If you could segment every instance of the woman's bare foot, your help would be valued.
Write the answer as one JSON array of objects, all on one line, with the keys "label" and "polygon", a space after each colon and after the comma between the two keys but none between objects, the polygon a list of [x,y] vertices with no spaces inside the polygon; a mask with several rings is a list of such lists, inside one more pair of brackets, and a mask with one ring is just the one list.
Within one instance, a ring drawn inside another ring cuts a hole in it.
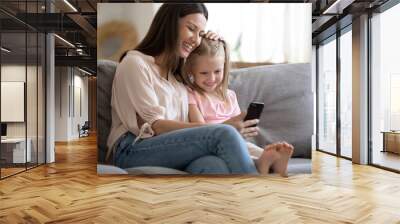
[{"label": "woman's bare foot", "polygon": [[279,173],[282,177],[286,177],[288,176],[287,173],[288,162],[290,158],[292,155],[294,149],[292,145],[285,142],[281,142],[283,143],[278,143],[276,147],[276,150],[280,156],[280,159],[275,161],[272,166],[274,171],[274,172]]},{"label": "woman's bare foot", "polygon": [[276,163],[280,158],[280,154],[277,151],[276,144],[271,144],[264,147],[264,150],[260,157],[255,161],[255,164],[260,174],[265,175],[267,175],[272,164]]}]

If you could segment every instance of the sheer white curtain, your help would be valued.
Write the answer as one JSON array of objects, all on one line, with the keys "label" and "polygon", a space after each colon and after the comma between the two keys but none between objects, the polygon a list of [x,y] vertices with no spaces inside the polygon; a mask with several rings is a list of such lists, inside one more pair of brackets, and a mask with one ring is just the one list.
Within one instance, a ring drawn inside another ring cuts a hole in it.
[{"label": "sheer white curtain", "polygon": [[311,58],[311,3],[305,3],[291,4],[279,3],[275,4],[255,3],[230,4],[222,3],[208,3],[206,5],[209,12],[209,18],[207,28],[217,32],[222,35],[229,44],[232,51],[231,55],[232,61],[255,62],[288,63],[293,63],[310,62]]}]

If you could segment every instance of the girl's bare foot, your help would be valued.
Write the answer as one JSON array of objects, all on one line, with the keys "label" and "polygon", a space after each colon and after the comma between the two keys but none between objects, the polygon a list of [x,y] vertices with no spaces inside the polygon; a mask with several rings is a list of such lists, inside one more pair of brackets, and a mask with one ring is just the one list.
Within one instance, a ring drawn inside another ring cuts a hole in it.
[{"label": "girl's bare foot", "polygon": [[280,155],[280,159],[275,161],[272,166],[274,170],[274,172],[279,173],[281,176],[286,177],[288,176],[287,173],[288,162],[290,158],[292,155],[294,149],[292,145],[285,142],[281,142],[283,143],[278,143],[276,149],[279,155]]},{"label": "girl's bare foot", "polygon": [[265,175],[267,175],[272,164],[276,163],[280,158],[280,154],[277,151],[276,145],[275,144],[271,144],[264,147],[264,150],[260,157],[255,161],[255,164],[260,174]]}]

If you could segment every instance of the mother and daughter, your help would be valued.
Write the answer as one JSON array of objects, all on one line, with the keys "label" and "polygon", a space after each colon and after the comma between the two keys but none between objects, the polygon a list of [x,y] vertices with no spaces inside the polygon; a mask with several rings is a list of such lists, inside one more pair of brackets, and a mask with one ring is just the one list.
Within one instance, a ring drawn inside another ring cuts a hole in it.
[{"label": "mother and daughter", "polygon": [[[112,88],[111,106],[112,110],[112,125],[107,144],[109,149],[107,157],[112,156],[115,165],[124,168],[143,166],[159,166],[177,169],[196,174],[267,174],[272,171],[287,176],[287,163],[293,152],[293,146],[285,142],[279,142],[260,148],[248,143],[244,139],[258,134],[258,127],[251,127],[259,122],[256,120],[242,121],[246,113],[241,113],[235,93],[228,89],[229,63],[229,52],[227,44],[214,33],[204,31],[208,17],[207,9],[201,2],[191,4],[163,4],[157,12],[147,34],[135,49],[127,52],[122,58],[117,68]],[[254,161],[250,155],[251,150]]]}]

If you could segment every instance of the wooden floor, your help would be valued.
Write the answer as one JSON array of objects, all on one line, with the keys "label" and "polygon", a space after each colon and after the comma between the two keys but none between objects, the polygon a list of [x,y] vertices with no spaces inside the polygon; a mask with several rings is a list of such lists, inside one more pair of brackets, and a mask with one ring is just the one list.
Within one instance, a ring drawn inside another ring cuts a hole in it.
[{"label": "wooden floor", "polygon": [[352,165],[350,161],[336,158],[319,152],[313,153],[313,174],[296,175],[288,178],[281,178],[276,176],[260,177],[159,177],[96,176],[96,153],[95,138],[91,137],[67,144],[56,144],[56,163],[39,167],[0,181],[0,223],[173,223],[381,223],[400,223],[400,175],[368,166]]},{"label": "wooden floor", "polygon": [[23,167],[13,168],[3,168],[5,167],[1,168],[1,178],[2,178],[18,173],[26,170],[26,168],[25,167],[21,168]]},{"label": "wooden floor", "polygon": [[389,152],[383,152],[376,150],[373,155],[373,163],[379,165],[393,169],[398,170],[400,170],[400,154],[397,154]]},{"label": "wooden floor", "polygon": [[25,164],[18,164],[18,166],[16,167],[11,167],[1,168],[1,178],[5,178],[9,176],[14,175],[18,173],[22,172],[28,169],[32,169],[38,166],[37,165],[36,163],[27,163],[27,165],[25,168]]}]

